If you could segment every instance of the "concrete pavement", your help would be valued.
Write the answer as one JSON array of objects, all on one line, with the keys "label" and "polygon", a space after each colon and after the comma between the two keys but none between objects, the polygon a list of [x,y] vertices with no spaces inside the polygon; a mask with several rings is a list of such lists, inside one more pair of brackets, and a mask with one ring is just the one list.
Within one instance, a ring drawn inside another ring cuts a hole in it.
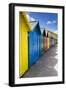
[{"label": "concrete pavement", "polygon": [[26,77],[43,77],[56,76],[58,75],[57,70],[57,68],[58,64],[57,66],[58,61],[58,57],[56,56],[58,56],[57,49],[57,45],[55,45],[55,46],[51,48],[41,56],[35,64],[33,64],[31,68],[27,71],[23,77],[23,78]]}]

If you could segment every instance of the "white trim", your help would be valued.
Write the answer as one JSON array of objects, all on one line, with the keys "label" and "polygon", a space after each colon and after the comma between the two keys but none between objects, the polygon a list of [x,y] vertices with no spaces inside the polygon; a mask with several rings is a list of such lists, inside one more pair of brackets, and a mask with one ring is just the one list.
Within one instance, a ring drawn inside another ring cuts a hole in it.
[{"label": "white trim", "polygon": [[[62,10],[60,9],[44,8],[40,8],[30,7],[26,7],[16,6],[15,9],[15,84],[21,84],[30,83],[45,82],[49,82],[62,81]],[[43,12],[47,13],[45,12],[52,13],[57,13],[58,15],[58,76],[54,77],[43,77],[37,78],[39,77],[35,78],[24,78],[20,79],[19,76],[19,11],[23,11],[34,12]]]}]

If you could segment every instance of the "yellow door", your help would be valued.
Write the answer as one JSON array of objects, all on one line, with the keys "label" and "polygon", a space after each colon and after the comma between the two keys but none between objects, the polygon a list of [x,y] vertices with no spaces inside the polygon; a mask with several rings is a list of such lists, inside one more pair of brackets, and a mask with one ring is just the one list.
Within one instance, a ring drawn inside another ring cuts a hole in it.
[{"label": "yellow door", "polygon": [[27,28],[28,29],[24,19],[21,13],[20,12],[19,19],[20,17],[19,21],[20,25],[19,26],[19,40],[20,38],[19,43],[19,56],[20,54],[19,63],[19,76],[21,77],[28,69],[28,35],[27,37],[28,33],[27,30],[28,32]]}]

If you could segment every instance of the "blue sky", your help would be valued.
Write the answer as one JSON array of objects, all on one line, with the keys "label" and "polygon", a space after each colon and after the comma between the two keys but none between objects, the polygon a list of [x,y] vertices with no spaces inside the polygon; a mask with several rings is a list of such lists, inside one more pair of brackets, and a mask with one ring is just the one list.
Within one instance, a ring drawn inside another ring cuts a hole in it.
[{"label": "blue sky", "polygon": [[58,21],[56,20],[58,20],[58,16],[57,13],[40,13],[32,12],[28,12],[28,16],[31,17],[32,22],[33,21],[39,21],[40,27],[42,28],[46,28],[51,31],[56,32],[57,32],[58,25]]}]

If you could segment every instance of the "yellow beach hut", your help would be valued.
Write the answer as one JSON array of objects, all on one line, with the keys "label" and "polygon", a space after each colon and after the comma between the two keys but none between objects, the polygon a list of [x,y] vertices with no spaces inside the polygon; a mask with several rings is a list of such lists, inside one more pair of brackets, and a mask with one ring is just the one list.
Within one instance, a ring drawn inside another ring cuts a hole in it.
[{"label": "yellow beach hut", "polygon": [[48,50],[50,47],[50,32],[48,30]]},{"label": "yellow beach hut", "polygon": [[28,69],[28,31],[31,31],[30,26],[27,19],[25,12],[20,12],[19,15],[19,77],[22,77],[24,74]]}]

